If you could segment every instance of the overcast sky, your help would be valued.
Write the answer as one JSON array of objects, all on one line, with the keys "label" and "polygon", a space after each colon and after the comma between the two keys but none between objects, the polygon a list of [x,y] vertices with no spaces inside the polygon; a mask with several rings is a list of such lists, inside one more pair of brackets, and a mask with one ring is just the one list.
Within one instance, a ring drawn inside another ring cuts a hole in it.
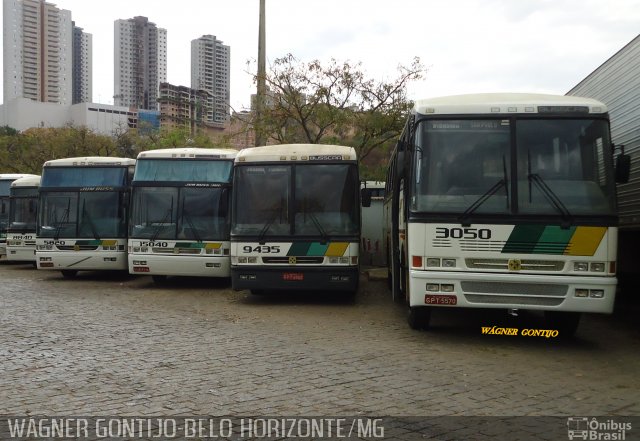
[{"label": "overcast sky", "polygon": [[[270,0],[266,0],[266,43],[267,63],[288,53],[303,61],[336,59],[361,62],[366,73],[376,79],[394,79],[398,64],[409,65],[414,56],[418,56],[428,69],[425,79],[409,86],[410,99],[462,93],[500,91],[565,93],[640,33],[640,0]],[[110,0],[103,2],[84,0],[57,0],[52,2],[62,9],[70,9],[75,24],[93,35],[93,102],[113,104],[113,59],[114,21],[142,15],[168,32],[168,82],[177,85],[190,86],[190,41],[206,34],[213,34],[231,48],[231,104],[237,110],[248,106],[255,89],[248,70],[256,70],[259,0]]]}]

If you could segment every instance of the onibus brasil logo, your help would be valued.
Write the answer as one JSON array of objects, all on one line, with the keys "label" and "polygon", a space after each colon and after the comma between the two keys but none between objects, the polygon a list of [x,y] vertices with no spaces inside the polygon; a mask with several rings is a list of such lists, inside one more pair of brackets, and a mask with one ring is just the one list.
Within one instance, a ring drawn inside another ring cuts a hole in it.
[{"label": "onibus brasil logo", "polygon": [[630,422],[618,422],[611,418],[604,420],[602,418],[598,419],[594,417],[590,418],[586,417],[569,417],[567,420],[567,433],[569,440],[580,439],[586,440],[619,441],[625,441],[627,432],[632,430],[632,426]]}]

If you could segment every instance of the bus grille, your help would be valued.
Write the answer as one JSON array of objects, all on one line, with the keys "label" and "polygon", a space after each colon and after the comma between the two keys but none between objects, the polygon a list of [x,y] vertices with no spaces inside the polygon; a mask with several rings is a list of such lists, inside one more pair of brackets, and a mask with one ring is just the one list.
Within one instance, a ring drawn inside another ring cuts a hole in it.
[{"label": "bus grille", "polygon": [[465,298],[469,303],[492,304],[526,305],[549,306],[558,306],[565,300],[562,298],[534,297],[518,296],[495,295],[465,294]]},{"label": "bus grille", "polygon": [[100,246],[90,245],[57,245],[57,248],[62,251],[93,251],[97,250]]},{"label": "bus grille", "polygon": [[201,248],[167,248],[153,247],[152,250],[153,253],[174,254],[201,254]]},{"label": "bus grille", "polygon": [[[545,260],[523,259],[520,260],[521,270],[538,271],[552,271],[557,272],[563,270],[566,262],[554,260]],[[464,260],[468,269],[474,269],[508,270],[509,268],[508,263],[510,259],[487,259],[469,258]]]},{"label": "bus grille", "polygon": [[554,284],[530,283],[498,282],[462,281],[461,288],[465,294],[493,295],[520,296],[560,297],[566,296],[568,289],[568,285]]},{"label": "bus grille", "polygon": [[[295,256],[295,264],[322,264],[324,260],[324,257]],[[290,264],[290,257],[286,256],[282,256],[278,257],[263,257],[262,259],[263,263],[268,264]]]}]

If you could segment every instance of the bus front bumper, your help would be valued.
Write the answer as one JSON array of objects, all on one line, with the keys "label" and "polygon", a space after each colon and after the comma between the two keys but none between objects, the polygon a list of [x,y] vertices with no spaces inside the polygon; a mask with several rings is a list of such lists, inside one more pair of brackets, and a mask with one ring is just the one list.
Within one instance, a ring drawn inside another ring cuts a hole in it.
[{"label": "bus front bumper", "polygon": [[36,260],[38,269],[49,270],[76,270],[80,271],[85,270],[91,271],[106,270],[127,270],[127,252],[117,251],[36,251]]},{"label": "bus front bumper", "polygon": [[7,246],[7,261],[30,262],[36,262],[35,250],[35,246]]},{"label": "bus front bumper", "polygon": [[475,308],[522,309],[549,310],[575,312],[612,313],[614,305],[617,281],[615,277],[556,276],[550,275],[482,273],[458,272],[443,272],[410,270],[410,306],[445,306]]},{"label": "bus front bumper", "polygon": [[129,254],[128,259],[129,274],[142,275],[190,276],[195,277],[230,277],[230,256],[191,256],[183,255],[175,256],[143,254]]},{"label": "bus front bumper", "polygon": [[232,286],[234,290],[248,289],[253,290],[282,290],[343,291],[354,292],[358,289],[359,271],[357,266],[338,267],[334,266],[313,267],[291,266],[276,266],[272,267],[256,266],[231,266]]}]

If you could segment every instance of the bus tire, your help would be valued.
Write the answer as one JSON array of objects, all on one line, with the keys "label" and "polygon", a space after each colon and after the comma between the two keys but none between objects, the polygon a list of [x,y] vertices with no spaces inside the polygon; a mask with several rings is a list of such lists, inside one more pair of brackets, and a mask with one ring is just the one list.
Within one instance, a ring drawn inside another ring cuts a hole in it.
[{"label": "bus tire", "polygon": [[558,338],[565,338],[572,337],[575,333],[578,327],[581,317],[581,313],[577,312],[553,311],[544,311],[546,328],[552,330],[558,330]]},{"label": "bus tire", "polygon": [[62,270],[61,271],[63,278],[68,279],[72,279],[76,278],[78,270]]},{"label": "bus tire", "polygon": [[153,275],[151,276],[154,283],[159,284],[165,283],[167,279],[167,276],[165,275]]},{"label": "bus tire", "polygon": [[431,311],[430,307],[423,306],[421,307],[408,307],[408,323],[411,329],[418,330],[425,330],[429,328],[430,323]]},{"label": "bus tire", "polygon": [[400,262],[400,258],[396,257],[393,263],[391,270],[391,284],[392,300],[396,303],[400,304],[404,302],[405,296],[402,287],[403,283],[402,281],[404,277],[402,270],[402,267]]}]

